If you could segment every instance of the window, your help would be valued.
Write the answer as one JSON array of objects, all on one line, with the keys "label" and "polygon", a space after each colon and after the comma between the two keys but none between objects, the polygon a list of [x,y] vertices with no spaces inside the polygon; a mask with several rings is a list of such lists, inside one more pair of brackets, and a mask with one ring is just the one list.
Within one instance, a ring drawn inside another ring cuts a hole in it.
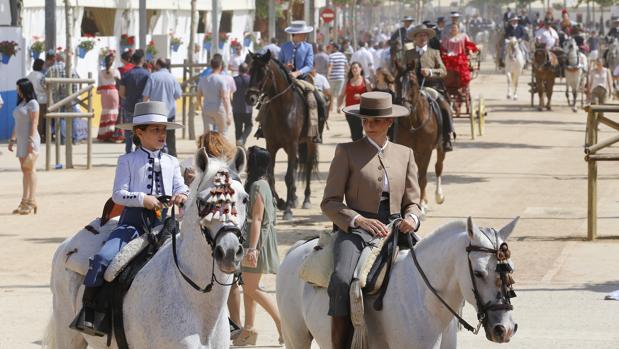
[{"label": "window", "polygon": [[84,13],[81,25],[81,36],[88,34],[99,36],[114,36],[114,28],[116,9],[89,7],[84,7]]}]

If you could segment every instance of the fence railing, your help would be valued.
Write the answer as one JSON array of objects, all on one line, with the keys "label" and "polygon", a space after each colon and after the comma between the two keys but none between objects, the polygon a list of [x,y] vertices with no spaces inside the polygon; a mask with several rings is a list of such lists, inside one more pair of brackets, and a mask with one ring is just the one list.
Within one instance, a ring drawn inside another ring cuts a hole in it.
[{"label": "fence railing", "polygon": [[598,180],[597,161],[619,161],[619,153],[600,153],[600,151],[609,147],[619,141],[619,134],[601,141],[598,140],[598,128],[601,123],[619,132],[619,122],[610,119],[607,115],[613,113],[619,113],[619,105],[592,105],[584,107],[587,113],[587,122],[585,140],[585,159],[588,163],[588,221],[587,226],[588,236],[588,240],[594,240],[597,236],[597,182]]},{"label": "fence railing", "polygon": [[[55,120],[55,155],[56,165],[61,163],[60,149],[61,145],[61,120],[65,120],[65,168],[73,168],[73,132],[72,121],[76,118],[87,118],[87,169],[90,169],[92,165],[92,119],[94,118],[93,103],[93,93],[95,81],[92,77],[92,73],[88,73],[88,79],[70,78],[47,78],[45,81],[47,86],[48,96],[48,110],[46,116],[46,160],[45,167],[46,171],[50,170],[52,130],[51,129],[52,120]],[[52,90],[64,85],[68,92],[75,83],[79,86],[77,91],[58,101],[53,100]],[[74,103],[84,108],[87,112],[72,112]]]}]

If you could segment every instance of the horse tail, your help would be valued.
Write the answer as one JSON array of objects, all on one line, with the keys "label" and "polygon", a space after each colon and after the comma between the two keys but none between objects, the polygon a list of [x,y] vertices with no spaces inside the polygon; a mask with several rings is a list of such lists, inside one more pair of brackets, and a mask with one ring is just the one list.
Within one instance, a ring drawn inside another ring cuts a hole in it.
[{"label": "horse tail", "polygon": [[312,174],[318,175],[318,154],[317,147],[316,143],[312,143],[310,139],[309,141],[299,144],[298,154],[299,162],[299,174],[305,174],[304,179],[306,182],[310,180]]},{"label": "horse tail", "polygon": [[49,320],[44,333],[41,344],[43,349],[56,349],[56,323],[53,313]]}]

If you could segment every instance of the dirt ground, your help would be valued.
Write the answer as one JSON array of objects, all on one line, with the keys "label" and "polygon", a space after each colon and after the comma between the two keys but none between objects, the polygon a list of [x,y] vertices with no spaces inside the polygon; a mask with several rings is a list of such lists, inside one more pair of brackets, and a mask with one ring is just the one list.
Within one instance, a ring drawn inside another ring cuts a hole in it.
[{"label": "dirt ground", "polygon": [[[446,201],[441,207],[431,202],[431,210],[422,225],[420,235],[426,235],[444,223],[472,216],[479,225],[500,227],[516,216],[523,218],[511,239],[512,257],[516,264],[516,292],[514,316],[520,327],[511,343],[501,347],[520,348],[619,348],[619,301],[604,301],[605,294],[619,288],[619,213],[619,163],[606,162],[599,165],[599,239],[593,242],[585,241],[587,218],[587,170],[583,149],[586,114],[581,109],[575,114],[568,109],[562,92],[555,93],[553,112],[538,112],[529,107],[528,74],[521,80],[518,101],[505,100],[506,85],[504,76],[496,73],[486,64],[486,69],[471,85],[473,97],[484,95],[489,110],[484,136],[470,140],[468,120],[456,120],[458,136],[454,152],[448,154],[445,165],[444,186]],[[21,193],[21,176],[16,158],[2,146],[0,160],[0,297],[0,349],[37,348],[51,311],[50,262],[56,246],[101,213],[102,204],[111,195],[116,159],[123,151],[123,145],[94,144],[93,169],[85,170],[85,145],[76,146],[76,169],[43,171],[44,159],[39,160],[38,215],[16,216],[10,214],[19,202]],[[349,130],[342,115],[332,115],[324,143],[320,148],[319,179],[312,184],[312,209],[296,209],[294,221],[285,222],[280,219],[277,226],[281,257],[294,241],[313,235],[331,225],[321,213],[318,206],[335,145],[349,140]],[[277,341],[277,333],[267,314],[259,307],[258,314],[259,347],[272,347]],[[475,336],[461,331],[458,342],[462,348],[494,348],[499,346],[488,342],[482,334]],[[284,193],[285,156],[280,153],[276,167],[278,191]],[[179,140],[180,160],[189,157],[195,148],[194,141]],[[264,277],[264,287],[274,297],[275,276]],[[473,321],[476,316],[468,304],[465,308],[465,318]],[[600,140],[613,135],[610,129],[601,126]],[[432,176],[428,191],[433,200],[434,185]],[[265,144],[251,140],[251,144]]]}]

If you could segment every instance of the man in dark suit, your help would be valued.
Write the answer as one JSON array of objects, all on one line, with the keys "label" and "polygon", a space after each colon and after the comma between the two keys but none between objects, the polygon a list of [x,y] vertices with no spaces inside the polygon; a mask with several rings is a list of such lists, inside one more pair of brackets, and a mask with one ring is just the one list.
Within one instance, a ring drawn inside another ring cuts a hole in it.
[{"label": "man in dark suit", "polygon": [[509,24],[506,28],[505,33],[505,39],[506,39],[513,37],[517,37],[515,38],[522,41],[525,37],[526,33],[522,25],[519,24],[519,19],[517,16],[513,15],[509,20]]},{"label": "man in dark suit", "polygon": [[396,41],[399,41],[402,45],[403,48],[405,43],[410,42],[407,38],[407,32],[409,28],[410,28],[414,21],[414,18],[411,16],[406,16],[401,20],[402,26],[395,31],[392,35],[390,39],[392,43]]}]

